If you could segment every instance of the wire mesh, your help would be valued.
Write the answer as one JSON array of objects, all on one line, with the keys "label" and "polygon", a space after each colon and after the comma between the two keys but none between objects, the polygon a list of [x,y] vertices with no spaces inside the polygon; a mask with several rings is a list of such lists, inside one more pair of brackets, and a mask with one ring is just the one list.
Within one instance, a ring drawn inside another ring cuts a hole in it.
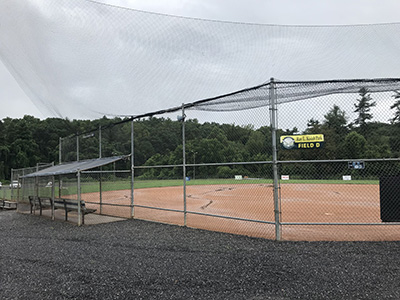
[{"label": "wire mesh", "polygon": [[130,170],[115,170],[110,170],[82,172],[81,181],[81,199],[85,201],[86,207],[96,210],[96,214],[111,216],[125,218],[130,218],[132,209],[131,196],[131,189]]},{"label": "wire mesh", "polygon": [[[62,179],[61,195],[77,199],[79,188],[82,199],[99,215],[142,219],[259,237],[295,240],[362,240],[399,239],[396,229],[399,225],[395,211],[400,211],[395,202],[397,193],[392,184],[386,185],[384,198],[382,194],[382,181],[400,174],[398,106],[398,92],[390,90],[397,88],[398,80],[358,80],[345,81],[316,82],[314,87],[310,82],[271,82],[259,87],[223,96],[127,119],[102,127],[92,133],[104,156],[127,153],[133,149],[134,162],[123,160],[81,174],[80,188],[75,174]],[[247,111],[237,107],[246,97],[251,102],[256,94],[266,98],[262,106]],[[40,193],[48,195],[45,179],[35,184]],[[283,142],[288,136],[294,141],[290,148]],[[277,111],[272,107],[273,94],[277,95]],[[276,133],[277,155],[274,159],[274,133]],[[170,119],[173,113],[179,114],[176,119]],[[310,99],[303,99],[310,92]],[[277,166],[276,178],[273,166]]]},{"label": "wire mesh", "polygon": [[[283,239],[295,239],[316,240],[320,239],[337,240],[365,240],[398,239],[395,233],[399,225],[387,226],[381,217],[383,201],[380,192],[381,178],[397,176],[400,172],[399,165],[400,161],[398,152],[399,142],[397,137],[399,128],[394,119],[396,112],[395,102],[396,91],[372,93],[358,85],[359,91],[351,94],[334,94],[295,103],[279,105],[279,136],[289,136],[323,134],[324,140],[320,149],[313,148],[313,143],[299,143],[299,146],[289,150],[281,145],[278,149],[280,180],[282,232]],[[389,210],[399,210],[391,201],[387,206]],[[391,190],[390,197],[396,197],[395,192]],[[295,86],[294,94],[299,87]],[[365,105],[364,101],[372,105]]]},{"label": "wire mesh", "polygon": [[[368,24],[348,26],[287,26],[210,21],[158,14],[109,5],[95,1],[68,0],[52,0],[41,2],[15,0],[0,3],[1,29],[0,57],[29,96],[41,109],[53,115],[83,119],[115,115],[136,115],[163,107],[170,107],[183,102],[191,102],[262,83],[272,77],[294,80],[324,80],[334,78],[373,78],[397,76],[400,65],[397,54],[400,47],[399,30],[400,24]],[[230,104],[238,109],[239,105]]]},{"label": "wire mesh", "polygon": [[59,151],[60,151],[59,159],[61,163],[65,162],[69,162],[78,160],[79,156],[78,153],[79,141],[75,135],[71,135],[71,136],[61,138],[60,143],[60,147]]},{"label": "wire mesh", "polygon": [[[31,167],[16,169],[12,169],[11,172],[11,181],[9,185],[9,190],[6,194],[8,199],[15,202],[22,201],[27,201],[27,198],[24,198],[23,195],[24,191],[22,190],[23,180],[23,176],[34,173],[41,170],[45,169],[53,165],[53,163],[38,163],[35,167]],[[29,190],[29,186],[27,189]]]},{"label": "wire mesh", "polygon": [[104,157],[127,155],[131,153],[131,126],[130,122],[126,122],[122,121],[122,122],[110,124],[99,129],[101,132],[101,140],[100,142],[101,156]]},{"label": "wire mesh", "polygon": [[[86,132],[85,121],[72,123],[78,134],[60,139],[60,163],[91,158],[132,154],[135,163],[124,161],[96,170],[96,174],[84,173],[78,185],[77,174],[61,176],[56,181],[48,177],[23,182],[21,192],[19,179],[32,170],[14,170],[8,197],[26,202],[30,194],[49,196],[48,183],[54,181],[51,190],[61,197],[77,199],[80,193],[96,206],[96,213],[120,214],[102,199],[103,190],[124,186],[123,199],[114,206],[125,204],[128,183],[134,179],[139,206],[135,207],[137,217],[159,220],[151,215],[170,213],[163,221],[209,228],[210,220],[218,220],[221,231],[232,231],[255,236],[271,236],[273,231],[272,216],[280,211],[283,223],[283,239],[299,239],[304,234],[309,237],[324,239],[336,234],[339,225],[326,225],[336,230],[318,229],[319,235],[312,235],[318,223],[335,223],[333,216],[339,217],[337,222],[382,224],[378,218],[377,187],[384,176],[398,176],[400,151],[400,104],[394,101],[399,100],[400,80],[395,77],[400,67],[398,56],[400,23],[351,26],[281,26],[210,21],[155,14],[108,5],[94,1],[67,0],[23,1],[0,1],[1,28],[0,57],[29,96],[43,110],[57,116],[87,118],[110,116],[130,116],[120,122],[116,120],[100,120],[97,127]],[[180,205],[170,207],[162,196],[155,198],[154,203],[141,202],[142,192],[152,190],[141,186],[141,182],[175,182]],[[272,166],[278,166],[278,175],[281,180],[280,195],[271,194]],[[210,200],[198,208],[193,195],[198,195],[200,186],[208,186]],[[306,142],[294,143],[294,135],[323,135],[323,143]],[[301,198],[303,213],[289,205],[298,201],[289,193],[292,187],[298,195],[309,189],[311,195]],[[336,198],[328,203],[342,204],[334,214],[319,205],[330,195]],[[203,212],[228,201],[223,198],[227,192],[231,209],[213,211],[213,217]],[[287,136],[294,149],[285,149],[279,138]],[[358,236],[364,227],[354,224],[352,231],[351,237]],[[326,80],[328,78],[378,78],[382,79]],[[170,113],[180,113],[181,122],[171,118]],[[279,200],[282,207],[271,206],[272,199]],[[293,81],[265,80],[274,76]],[[274,142],[278,143],[278,157],[275,161]],[[275,123],[275,104],[277,104],[278,128]],[[362,216],[355,217],[356,210],[363,211]],[[362,238],[375,238],[365,232]],[[156,112],[161,105],[170,107]],[[257,195],[259,189],[264,191],[263,197]],[[277,129],[278,141],[272,140]],[[258,228],[249,231],[247,224]],[[342,238],[346,238],[346,231],[342,231]],[[181,108],[175,104],[185,102]]]}]

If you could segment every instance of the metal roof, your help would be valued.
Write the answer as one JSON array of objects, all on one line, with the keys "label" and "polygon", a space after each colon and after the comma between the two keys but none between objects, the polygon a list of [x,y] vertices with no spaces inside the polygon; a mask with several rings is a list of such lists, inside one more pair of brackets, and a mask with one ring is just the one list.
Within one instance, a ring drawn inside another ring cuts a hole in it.
[{"label": "metal roof", "polygon": [[102,166],[112,163],[130,156],[126,155],[124,156],[119,156],[103,158],[94,159],[78,161],[56,165],[21,177],[23,178],[36,177],[51,176],[77,173],[79,169],[79,171],[83,171],[88,170]]}]

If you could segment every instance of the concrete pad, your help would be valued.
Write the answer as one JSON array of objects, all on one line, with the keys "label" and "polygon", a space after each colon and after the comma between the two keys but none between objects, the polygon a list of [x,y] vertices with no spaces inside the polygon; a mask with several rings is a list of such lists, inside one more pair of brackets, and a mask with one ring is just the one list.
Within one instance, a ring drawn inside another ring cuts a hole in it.
[{"label": "concrete pad", "polygon": [[[125,218],[111,216],[95,214],[96,213],[91,213],[84,216],[84,225],[93,225],[114,222],[126,220]],[[78,224],[78,215],[76,211],[68,212],[68,222],[74,224]],[[65,211],[56,208],[55,213],[55,221],[65,221]],[[51,218],[51,209],[42,209],[42,217]],[[40,216],[40,212],[38,209],[31,214],[34,216]],[[26,214],[30,214],[30,210],[21,210],[20,213]]]}]

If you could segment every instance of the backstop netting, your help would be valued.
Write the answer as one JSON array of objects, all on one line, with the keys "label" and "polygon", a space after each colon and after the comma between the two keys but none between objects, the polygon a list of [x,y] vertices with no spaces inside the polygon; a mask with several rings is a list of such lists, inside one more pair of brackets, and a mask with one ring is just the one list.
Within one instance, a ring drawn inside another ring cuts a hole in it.
[{"label": "backstop netting", "polygon": [[150,13],[86,0],[68,0],[30,1],[16,0],[0,2],[0,58],[32,100],[45,115],[74,118],[92,118],[117,115],[137,115],[227,93],[268,81],[272,77],[289,81],[328,80],[335,78],[383,78],[398,77],[400,42],[400,23],[348,26],[284,26],[211,21]]},{"label": "backstop netting", "polygon": [[[76,198],[78,193],[90,205],[96,205],[96,214],[131,217],[267,238],[321,240],[399,240],[396,191],[393,187],[399,175],[400,61],[397,57],[400,49],[400,23],[347,26],[282,26],[211,21],[156,14],[82,0],[37,2],[16,0],[0,2],[0,57],[35,104],[46,114],[72,118],[119,117],[114,120],[102,118],[94,128],[78,127],[75,135],[60,138],[60,163],[78,160],[131,154],[132,161],[80,173],[80,184],[71,176],[60,180],[71,185],[64,196]],[[36,193],[48,193],[47,178],[32,182]]]}]

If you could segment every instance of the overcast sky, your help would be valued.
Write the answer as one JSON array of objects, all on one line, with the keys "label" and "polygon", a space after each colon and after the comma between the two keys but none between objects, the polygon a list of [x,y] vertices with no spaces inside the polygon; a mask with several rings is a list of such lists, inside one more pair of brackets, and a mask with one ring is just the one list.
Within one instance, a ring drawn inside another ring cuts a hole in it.
[{"label": "overcast sky", "polygon": [[[273,1],[267,0],[171,0],[99,0],[98,2],[107,3],[112,5],[165,14],[196,18],[237,22],[264,24],[291,25],[341,25],[383,23],[400,23],[400,0],[394,0],[277,0]],[[32,115],[40,118],[44,118],[57,115],[38,104],[38,100],[32,101],[21,88],[0,59],[0,119],[7,117],[18,118],[26,114]],[[79,117],[93,117],[84,113],[80,116],[70,115],[61,111],[58,116],[74,118]],[[14,0],[24,5],[28,2],[39,3],[41,1],[29,0]],[[172,103],[167,101],[164,107],[162,103],[158,105],[159,109],[170,107]],[[252,84],[256,85],[262,83],[258,77]],[[87,92],[85,87],[81,87],[81,94]],[[145,112],[147,108],[143,108],[139,113]],[[2,1],[4,6],[5,0],[0,0],[0,8]],[[4,42],[0,35],[0,43]],[[246,86],[251,82],[247,79]],[[0,18],[0,27],[3,25]],[[244,87],[239,85],[237,89]],[[179,101],[174,105],[180,105]],[[153,106],[148,108],[152,110]]]}]

